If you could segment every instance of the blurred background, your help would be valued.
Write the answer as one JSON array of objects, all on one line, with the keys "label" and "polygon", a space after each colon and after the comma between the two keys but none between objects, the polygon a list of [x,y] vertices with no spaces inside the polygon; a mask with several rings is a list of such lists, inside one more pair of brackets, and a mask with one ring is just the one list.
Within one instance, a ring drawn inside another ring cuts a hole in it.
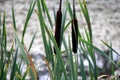
[{"label": "blurred background", "polygon": [[[87,0],[87,5],[90,17],[92,27],[93,35],[93,41],[96,46],[103,50],[107,50],[107,48],[102,44],[101,40],[102,40],[109,43],[110,41],[111,40],[113,48],[117,51],[120,52],[120,14],[120,0]],[[29,8],[30,2],[30,0],[0,0],[0,14],[2,17],[4,10],[6,13],[6,24],[7,22],[6,28],[7,26],[8,39],[9,45],[11,45],[10,43],[12,40],[13,33],[12,30],[12,22],[11,11],[12,3],[13,3],[15,11],[16,21],[17,25],[18,33],[20,33],[20,37],[23,29],[23,25],[26,18],[27,12]],[[34,11],[33,13],[28,26],[27,33],[25,36],[25,39],[26,45],[30,43],[32,37],[34,32],[38,29],[39,29],[39,25],[36,13]],[[43,49],[44,51],[42,43],[41,34],[39,30],[35,41],[33,48],[31,52],[41,52]],[[53,5],[55,6],[55,9],[57,12],[59,0],[46,0],[47,5],[49,10],[49,12],[54,24],[54,20]],[[85,24],[84,20],[80,17],[80,10],[81,12],[78,2],[78,0],[74,0],[76,1],[76,10],[79,22],[79,24],[81,24],[85,25]],[[82,30],[82,26],[78,26],[81,27]],[[64,6],[61,7],[64,8]],[[69,20],[69,18],[66,19]]]}]

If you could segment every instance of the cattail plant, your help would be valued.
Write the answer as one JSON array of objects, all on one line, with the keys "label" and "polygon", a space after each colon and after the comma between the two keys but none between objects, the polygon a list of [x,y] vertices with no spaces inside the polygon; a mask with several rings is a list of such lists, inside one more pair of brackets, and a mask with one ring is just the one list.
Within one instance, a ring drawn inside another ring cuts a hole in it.
[{"label": "cattail plant", "polygon": [[73,52],[76,53],[77,53],[78,43],[78,22],[76,17],[75,8],[75,4],[74,0],[73,1],[73,13],[72,26],[72,44]]},{"label": "cattail plant", "polygon": [[[61,8],[62,0],[60,0],[59,11],[58,9],[56,18],[55,29],[55,39],[57,43],[59,49],[60,47],[60,36],[61,28],[62,16]],[[54,53],[56,54],[55,47],[54,49]]]}]

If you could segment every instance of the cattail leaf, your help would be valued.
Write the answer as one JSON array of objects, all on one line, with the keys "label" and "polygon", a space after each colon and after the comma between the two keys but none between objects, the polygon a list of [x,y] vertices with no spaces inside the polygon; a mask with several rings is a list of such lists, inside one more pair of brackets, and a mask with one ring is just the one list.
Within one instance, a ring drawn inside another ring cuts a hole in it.
[{"label": "cattail leaf", "polygon": [[36,35],[38,30],[37,29],[33,36],[32,40],[29,47],[28,52],[29,52],[35,39]]},{"label": "cattail leaf", "polygon": [[69,26],[72,22],[72,20],[70,20],[66,25],[64,28],[64,33],[66,31]]},{"label": "cattail leaf", "polygon": [[6,13],[4,11],[3,23],[3,29],[2,40],[6,50],[7,44],[7,40],[6,27],[6,22],[5,24],[6,20]]},{"label": "cattail leaf", "polygon": [[16,64],[18,52],[18,47],[16,50],[15,56],[13,62],[14,60],[12,67],[11,75],[10,76],[10,80],[14,80],[16,68]]},{"label": "cattail leaf", "polygon": [[119,56],[120,56],[120,53],[119,53],[114,49],[105,42],[103,41],[101,42],[114,52]]},{"label": "cattail leaf", "polygon": [[26,77],[30,69],[30,65],[29,65],[26,70],[21,80],[25,80]]},{"label": "cattail leaf", "polygon": [[14,29],[17,30],[16,28],[16,24],[14,11],[13,4],[12,7],[12,13],[13,25]]},{"label": "cattail leaf", "polygon": [[27,26],[31,16],[36,3],[36,1],[32,2],[34,3],[31,2],[28,13],[27,14],[26,20],[24,26],[24,28],[22,34],[22,43],[24,43],[23,40],[24,42],[24,37],[26,32]]},{"label": "cattail leaf", "polygon": [[53,6],[54,17],[54,21],[56,21],[56,13],[55,6]]},{"label": "cattail leaf", "polygon": [[92,31],[90,19],[88,11],[85,0],[83,0],[83,5],[82,2],[79,0],[79,2],[81,9],[86,21],[88,27],[90,38],[92,44]]},{"label": "cattail leaf", "polygon": [[75,70],[73,58],[72,50],[70,44],[71,46],[70,42],[70,38],[68,38],[69,44],[69,50],[70,48],[69,53],[69,58],[70,64],[71,74],[72,80],[76,80],[75,77]]},{"label": "cattail leaf", "polygon": [[80,65],[81,63],[80,69],[82,72],[81,71],[82,79],[83,80],[87,80],[86,77],[84,65],[82,57],[82,55],[80,55]]},{"label": "cattail leaf", "polygon": [[41,1],[42,9],[45,15],[45,5],[44,7],[45,3],[44,5],[44,0],[39,0]]},{"label": "cattail leaf", "polygon": [[49,51],[49,48],[47,42],[45,30],[45,22],[42,14],[41,5],[39,0],[37,0],[37,4],[38,10],[39,15],[38,16],[41,30],[43,42],[44,43],[44,47],[47,59],[48,57],[49,59],[49,53],[48,55]]},{"label": "cattail leaf", "polygon": [[69,0],[67,0],[67,8],[71,18],[73,18],[73,15],[72,8],[71,8]]},{"label": "cattail leaf", "polygon": [[61,45],[64,33],[64,29],[66,21],[67,8],[67,6],[63,12],[62,21],[61,26],[61,30],[60,35],[61,33],[60,38],[60,48],[61,46]]},{"label": "cattail leaf", "polygon": [[[27,65],[28,67],[29,63],[29,60],[26,54],[23,46],[19,39],[15,30],[14,31],[14,35],[16,40],[16,44],[17,42],[19,49],[20,47],[21,56],[22,54],[23,59]],[[33,79],[34,80],[35,78],[31,69],[30,68],[30,73],[31,79]]]},{"label": "cattail leaf", "polygon": [[51,28],[53,28],[53,24],[48,10],[47,6],[45,2],[45,0],[41,0],[41,4],[43,4],[44,10],[46,12],[47,16],[48,19],[50,24]]},{"label": "cattail leaf", "polygon": [[[112,75],[114,76],[115,74],[114,75],[115,69],[114,68],[114,64],[111,64]],[[113,59],[113,52],[111,48],[110,53],[110,55],[109,55],[112,61]],[[112,44],[110,40],[110,47],[112,47]]]},{"label": "cattail leaf", "polygon": [[95,46],[86,41],[80,37],[78,37],[78,41],[79,40],[84,43],[88,45],[89,47],[90,45],[92,49],[93,48],[95,50],[101,55],[105,57],[109,60],[111,61],[109,62],[112,62],[118,69],[118,67],[113,60],[111,60],[107,54]]}]

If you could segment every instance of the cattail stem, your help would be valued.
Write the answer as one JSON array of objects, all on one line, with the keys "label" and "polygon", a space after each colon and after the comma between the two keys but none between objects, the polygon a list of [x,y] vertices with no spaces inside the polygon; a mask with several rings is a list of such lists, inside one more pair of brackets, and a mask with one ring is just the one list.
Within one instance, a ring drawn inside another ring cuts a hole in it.
[{"label": "cattail stem", "polygon": [[[60,37],[61,27],[62,17],[61,6],[62,0],[60,0],[60,4],[59,9],[57,12],[56,20],[55,27],[55,39],[57,43],[59,49],[60,47]],[[54,49],[54,53],[56,54],[55,47]]]},{"label": "cattail stem", "polygon": [[73,18],[76,18],[75,7],[75,1],[73,0]]},{"label": "cattail stem", "polygon": [[59,10],[61,11],[62,0],[60,0]]},{"label": "cattail stem", "polygon": [[75,9],[75,4],[74,0],[73,1],[73,14],[72,27],[72,44],[73,52],[76,53],[77,53],[78,43],[78,22],[76,18]]}]

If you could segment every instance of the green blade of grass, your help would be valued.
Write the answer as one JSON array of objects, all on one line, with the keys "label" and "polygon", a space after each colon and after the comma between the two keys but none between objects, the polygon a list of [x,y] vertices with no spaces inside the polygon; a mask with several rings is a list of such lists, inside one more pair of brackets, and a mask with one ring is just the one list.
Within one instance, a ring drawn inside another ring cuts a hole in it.
[{"label": "green blade of grass", "polygon": [[47,15],[47,17],[49,21],[51,28],[53,28],[53,24],[49,13],[48,9],[46,5],[45,0],[41,0],[41,4],[42,4],[45,11]]},{"label": "green blade of grass", "polygon": [[34,1],[32,5],[32,1],[30,5],[30,6],[26,19],[24,26],[24,28],[22,34],[22,43],[24,43],[23,40],[24,42],[24,37],[26,32],[27,26],[31,16],[36,3],[36,1]]},{"label": "green blade of grass", "polygon": [[72,14],[73,16],[71,5],[70,7],[70,3],[69,0],[67,0],[67,3],[66,1],[68,11],[71,18],[73,18],[73,17]]},{"label": "green blade of grass", "polygon": [[[114,68],[114,64],[111,63],[112,74],[114,77],[114,71],[115,73]],[[112,61],[113,59],[113,52],[111,48],[110,53],[110,57]],[[110,41],[110,47],[112,47],[112,43]]]},{"label": "green blade of grass", "polygon": [[90,19],[88,11],[85,0],[83,0],[83,5],[82,2],[79,0],[79,2],[81,9],[86,21],[88,27],[90,38],[92,44],[92,31],[91,26]]},{"label": "green blade of grass", "polygon": [[[14,29],[14,35],[16,40],[16,44],[17,42],[19,49],[20,47],[21,56],[22,54],[23,59],[27,65],[28,67],[29,65],[29,60],[24,50],[24,48],[17,35],[16,31]],[[36,79],[33,72],[32,73],[32,69],[30,69],[30,75],[32,80]]]},{"label": "green blade of grass", "polygon": [[[40,20],[43,20],[44,23],[40,23],[40,28],[42,28],[43,30],[42,31],[43,31],[42,33],[42,37],[45,37],[43,38],[44,46],[45,47],[45,52],[47,52],[46,56],[47,56],[47,60],[50,61],[50,62],[54,60],[52,59],[53,57],[52,56],[53,56],[53,52],[51,47],[51,45],[48,44],[52,44],[50,43],[51,41],[48,34],[48,43],[47,43],[46,34],[44,32],[45,30],[43,26],[45,26],[45,28],[47,28],[47,26],[44,21],[43,17],[42,18],[40,17],[40,14],[42,15],[42,13],[37,12],[36,10],[35,11],[37,14],[38,15],[38,19],[39,17],[42,19],[39,19],[39,22]],[[42,11],[40,10],[40,11]],[[41,27],[42,26],[42,27]],[[43,30],[44,30],[44,31]],[[47,31],[46,32],[47,32]],[[54,63],[53,64],[54,64]]]},{"label": "green blade of grass", "polygon": [[2,37],[1,34],[1,14],[0,17],[0,43],[2,41],[1,38]]},{"label": "green blade of grass", "polygon": [[[65,37],[63,37],[63,44],[65,48],[65,52],[67,56],[68,61],[68,65],[67,63],[68,66],[70,62],[69,49],[69,48],[65,39]],[[69,79],[72,80],[72,75],[71,77],[72,74],[70,70],[69,75]]]},{"label": "green blade of grass", "polygon": [[39,0],[37,0],[37,4],[39,15],[38,15],[40,27],[41,28],[41,32],[44,45],[44,47],[47,59],[49,58],[49,48],[47,42],[45,30],[44,26],[45,28],[45,24],[44,19],[42,14],[41,5]]},{"label": "green blade of grass", "polygon": [[17,47],[20,47],[20,51],[22,55],[23,59],[24,59],[26,64],[29,65],[29,62],[26,54],[24,50],[24,48],[19,39],[15,30],[14,29],[14,34],[16,41],[17,42],[19,46]]},{"label": "green blade of grass", "polygon": [[54,16],[54,23],[56,20],[56,13],[55,6],[53,6],[53,10]]},{"label": "green blade of grass", "polygon": [[107,46],[107,47],[118,55],[120,56],[120,54],[114,49],[106,43],[107,42],[102,41],[103,44]]},{"label": "green blade of grass", "polygon": [[74,54],[75,56],[75,76],[76,80],[78,80],[78,54]]},{"label": "green blade of grass", "polygon": [[[22,73],[20,69],[19,70],[19,66],[20,65],[16,64],[16,68],[15,68],[17,73],[22,76]],[[21,79],[20,78],[20,80],[21,80]]]},{"label": "green blade of grass", "polygon": [[80,59],[81,67],[80,65],[81,75],[82,73],[81,77],[82,75],[82,80],[86,80],[86,76],[84,67],[83,58],[82,60],[82,55],[80,55]]},{"label": "green blade of grass", "polygon": [[[4,67],[5,67],[5,60],[6,58],[4,56],[6,56],[8,54],[6,53],[7,51],[6,50],[7,49],[6,46],[7,46],[7,43],[6,43],[7,42],[7,37],[6,37],[6,14],[4,10],[4,15],[3,15],[3,24],[1,25],[2,27],[0,27],[1,28],[1,35],[0,36],[1,36],[0,47],[1,50],[0,51],[1,51],[1,57],[0,58],[1,60],[0,60],[0,63],[1,65],[0,65],[0,69],[1,69],[0,77],[1,79],[7,79],[5,77],[6,72],[5,72]],[[4,54],[5,53],[5,55]],[[3,27],[3,28],[2,27]]]},{"label": "green blade of grass", "polygon": [[7,39],[6,30],[6,26],[5,21],[6,23],[6,19],[5,16],[6,18],[6,13],[4,12],[3,25],[3,32],[2,39],[4,40],[2,40],[6,50],[7,45],[6,47],[7,43]]},{"label": "green blade of grass", "polygon": [[14,80],[16,68],[16,64],[18,52],[18,48],[17,47],[15,54],[14,60],[12,61],[14,61],[12,67],[11,75],[10,76],[10,80]]},{"label": "green blade of grass", "polygon": [[41,8],[42,6],[42,10],[44,13],[45,15],[45,5],[44,7],[45,3],[44,5],[44,0],[41,0],[41,6],[42,4]]},{"label": "green blade of grass", "polygon": [[75,70],[74,66],[73,57],[72,50],[70,44],[71,46],[70,41],[70,39],[68,39],[69,43],[69,49],[70,49],[68,54],[69,56],[70,65],[71,71],[71,75],[73,79],[74,80],[76,80],[75,75]]},{"label": "green blade of grass", "polygon": [[90,60],[89,55],[86,50],[85,47],[84,43],[80,43],[80,49],[81,49],[83,53],[83,57],[84,55],[87,60],[88,60],[89,64],[93,71],[94,65],[92,61],[91,63],[91,58]]},{"label": "green blade of grass", "polygon": [[63,13],[61,26],[61,30],[60,35],[61,33],[60,38],[60,48],[61,46],[64,33],[65,24],[66,20],[67,8],[68,7],[66,7]]},{"label": "green blade of grass", "polygon": [[[86,45],[88,51],[90,55],[92,60],[94,63],[94,70],[93,68],[94,72],[95,79],[97,79],[98,73],[96,62],[95,55],[92,47],[88,45]],[[87,41],[91,44],[92,44],[92,42],[90,38],[90,36],[85,28],[85,32],[87,37]],[[90,66],[90,68],[91,68],[91,67]]]},{"label": "green blade of grass", "polygon": [[13,24],[14,29],[17,30],[16,28],[16,24],[14,11],[13,4],[12,7],[12,12]]},{"label": "green blade of grass", "polygon": [[49,49],[50,53],[49,52],[50,56],[48,60],[51,62],[52,62],[52,67],[54,67],[54,56],[52,48],[52,42],[49,38],[49,44],[48,42],[49,47],[50,51]]},{"label": "green blade of grass", "polygon": [[66,25],[64,28],[64,33],[66,31],[68,27],[71,27],[69,25],[71,24],[72,20],[70,20]]},{"label": "green blade of grass", "polygon": [[29,52],[32,46],[36,36],[38,30],[37,29],[33,36],[32,40],[28,49],[28,53]]},{"label": "green blade of grass", "polygon": [[114,62],[114,61],[109,58],[107,54],[98,48],[93,45],[92,45],[80,37],[78,37],[79,40],[84,43],[90,46],[97,51],[98,51],[99,54],[105,57],[109,60],[111,61],[109,62],[112,62],[118,69],[118,67]]},{"label": "green blade of grass", "polygon": [[[89,35],[88,35],[86,30],[85,30],[87,37],[88,41],[92,44],[92,30],[91,26],[90,19],[88,11],[85,0],[83,0],[83,5],[82,2],[79,0],[79,3],[83,13],[85,19],[88,27]],[[95,57],[94,53],[91,47],[87,46],[87,48],[88,50],[91,55],[92,59],[94,63],[95,68],[94,71],[95,79],[97,79],[98,74],[97,69]]]},{"label": "green blade of grass", "polygon": [[[83,54],[80,55],[82,55],[86,58],[89,63],[89,68],[91,79],[93,79],[93,75],[92,72],[93,74],[94,65],[92,61],[91,63],[91,59],[89,57],[90,53],[89,55],[86,49],[86,45],[85,47],[86,44],[82,42],[80,42],[79,46],[80,44],[80,48]],[[83,72],[82,75],[83,79],[85,79],[86,74]],[[81,67],[81,69],[82,69],[82,68]]]}]

